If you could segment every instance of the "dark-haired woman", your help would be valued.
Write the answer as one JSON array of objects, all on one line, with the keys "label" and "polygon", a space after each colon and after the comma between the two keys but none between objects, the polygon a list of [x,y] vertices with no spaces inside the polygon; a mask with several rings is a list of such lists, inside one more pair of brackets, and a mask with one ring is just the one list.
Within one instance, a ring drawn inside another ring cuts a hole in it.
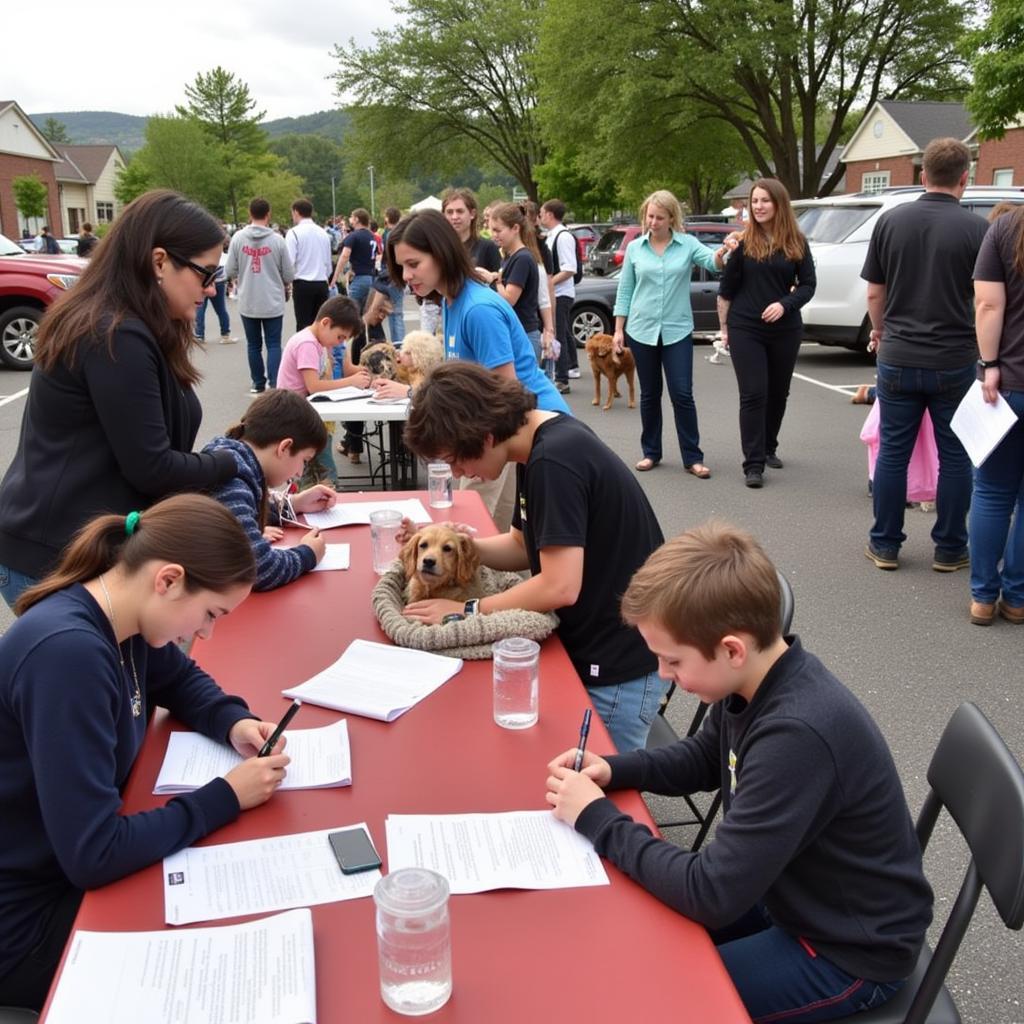
[{"label": "dark-haired woman", "polygon": [[233,476],[234,462],[229,453],[197,454],[191,451],[202,417],[194,387],[200,376],[192,361],[194,311],[204,296],[212,296],[224,237],[220,223],[203,208],[171,191],[154,191],[141,196],[123,211],[75,284],[50,307],[40,327],[18,449],[0,487],[0,593],[12,607],[19,593],[52,569],[75,530],[100,511],[127,513],[180,491],[209,489]]},{"label": "dark-haired woman", "polygon": [[[202,495],[178,495],[139,514],[98,516],[79,532],[53,574],[22,594],[15,609],[21,616],[0,639],[0,811],[5,833],[0,849],[0,1004],[41,1008],[84,890],[106,885],[187,846],[269,799],[284,778],[288,758],[279,751],[264,759],[254,756],[275,727],[254,717],[241,699],[227,696],[177,645],[184,638],[209,636],[217,619],[233,610],[248,595],[255,573],[249,541],[229,511]],[[225,775],[152,811],[122,816],[120,794],[142,745],[150,710],[159,703],[190,728],[234,747],[246,759]]]},{"label": "dark-haired woman", "polygon": [[740,429],[746,487],[762,488],[765,467],[783,468],[777,453],[778,439],[802,336],[801,308],[813,296],[817,283],[809,245],[797,226],[786,187],[775,179],[759,179],[750,189],[750,219],[725,267],[718,302],[721,331],[727,343],[740,392]]}]

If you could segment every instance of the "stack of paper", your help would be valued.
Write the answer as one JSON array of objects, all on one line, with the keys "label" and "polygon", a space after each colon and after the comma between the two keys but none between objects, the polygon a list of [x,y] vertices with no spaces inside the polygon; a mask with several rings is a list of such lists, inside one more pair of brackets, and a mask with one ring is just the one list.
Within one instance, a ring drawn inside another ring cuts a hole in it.
[{"label": "stack of paper", "polygon": [[344,387],[315,393],[309,396],[309,402],[340,402],[372,398],[375,394],[374,389],[363,389],[351,387]]},{"label": "stack of paper", "polygon": [[340,711],[391,722],[454,676],[463,667],[460,659],[358,639],[352,642],[339,660],[304,683],[282,691],[284,696]]},{"label": "stack of paper", "polygon": [[389,872],[414,865],[440,872],[448,881],[452,893],[473,893],[501,888],[554,889],[606,885],[610,882],[592,843],[547,810],[483,814],[437,815],[390,815],[386,821]]},{"label": "stack of paper", "polygon": [[326,544],[324,557],[318,562],[313,571],[347,570],[350,565],[350,544]]},{"label": "stack of paper", "polygon": [[980,467],[1009,431],[1017,422],[1017,417],[1012,408],[1000,394],[995,404],[990,404],[984,400],[981,381],[974,381],[952,417],[950,427],[961,442],[975,467]]},{"label": "stack of paper", "polygon": [[[280,788],[286,790],[341,787],[351,785],[351,761],[347,722],[343,719],[328,726],[312,729],[285,731],[286,752],[291,759],[286,776]],[[154,794],[172,794],[192,791],[227,773],[244,759],[231,747],[198,733],[175,732],[170,735],[166,754],[153,790]]]},{"label": "stack of paper", "polygon": [[418,499],[359,502],[340,502],[331,508],[320,512],[305,513],[305,519],[311,527],[322,529],[352,525],[369,525],[371,512],[385,509],[398,511],[403,517],[407,517],[415,523],[428,523],[432,521],[430,515]]},{"label": "stack of paper", "polygon": [[49,1024],[77,1024],[102,1021],[107,1024],[179,1024],[183,1021],[216,1021],[220,1024],[316,1024],[315,972],[312,918],[307,908],[237,925],[185,930],[123,933],[75,931],[47,1018]]}]

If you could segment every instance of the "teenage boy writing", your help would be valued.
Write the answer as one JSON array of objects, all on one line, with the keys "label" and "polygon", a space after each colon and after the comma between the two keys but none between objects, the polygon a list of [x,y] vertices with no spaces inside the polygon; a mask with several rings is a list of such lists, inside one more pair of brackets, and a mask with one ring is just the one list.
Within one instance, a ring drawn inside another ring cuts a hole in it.
[{"label": "teenage boy writing", "polygon": [[[577,751],[567,750],[548,765],[547,798],[557,816],[591,839],[599,852],[668,905],[708,928],[749,1013],[756,1020],[821,1021],[844,1017],[890,999],[913,969],[931,916],[932,894],[922,872],[921,855],[897,773],[885,741],[865,708],[796,638],[779,635],[780,595],[775,569],[757,542],[743,531],[712,522],[683,534],[660,547],[633,578],[621,604],[625,621],[635,624],[659,662],[660,675],[712,705],[701,732],[669,746],[604,759],[587,751],[579,774],[571,769]],[[722,788],[724,814],[712,841],[694,854],[653,836],[604,797],[602,789],[630,788],[676,796]]]}]

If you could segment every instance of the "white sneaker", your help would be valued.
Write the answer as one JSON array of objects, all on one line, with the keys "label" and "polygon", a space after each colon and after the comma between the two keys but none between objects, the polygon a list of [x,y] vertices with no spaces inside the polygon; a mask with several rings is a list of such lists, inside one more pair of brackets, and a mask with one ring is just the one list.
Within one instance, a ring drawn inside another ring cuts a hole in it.
[{"label": "white sneaker", "polygon": [[231,344],[235,343],[239,340],[233,336],[227,335],[222,335],[220,338],[220,344]]},{"label": "white sneaker", "polygon": [[571,379],[580,379],[581,373],[578,368],[572,368],[568,370],[568,377]]}]

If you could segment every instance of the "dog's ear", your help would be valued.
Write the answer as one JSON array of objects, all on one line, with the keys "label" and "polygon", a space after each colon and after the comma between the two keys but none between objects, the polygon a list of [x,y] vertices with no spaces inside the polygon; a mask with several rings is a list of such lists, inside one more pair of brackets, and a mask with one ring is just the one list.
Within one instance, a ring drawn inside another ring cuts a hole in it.
[{"label": "dog's ear", "polygon": [[417,548],[421,537],[421,533],[417,532],[405,543],[401,551],[400,556],[401,563],[407,580],[411,580],[417,570]]},{"label": "dog's ear", "polygon": [[457,556],[455,573],[457,585],[466,586],[472,581],[479,567],[479,557],[475,543],[470,536],[459,533],[457,537]]}]

